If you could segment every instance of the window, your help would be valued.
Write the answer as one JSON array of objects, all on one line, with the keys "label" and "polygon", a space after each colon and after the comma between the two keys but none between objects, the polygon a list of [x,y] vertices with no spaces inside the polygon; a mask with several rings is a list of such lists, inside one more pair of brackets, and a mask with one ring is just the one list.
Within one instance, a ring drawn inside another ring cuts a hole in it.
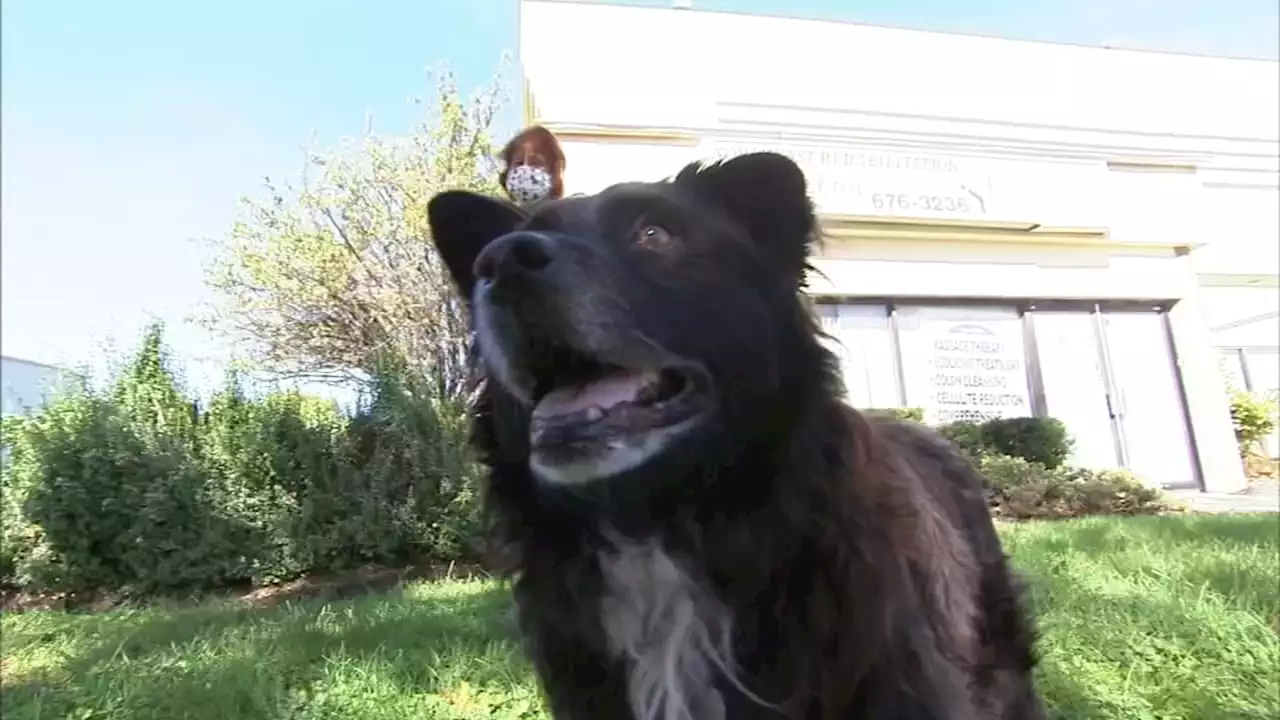
[{"label": "window", "polygon": [[819,303],[815,309],[824,331],[832,337],[825,343],[839,358],[848,401],[857,408],[883,408],[900,406],[900,397],[888,314],[886,305]]},{"label": "window", "polygon": [[1169,338],[1165,315],[1161,312],[1104,310],[1100,316],[1113,385],[1112,390],[1113,411],[1123,440],[1124,465],[1140,479],[1153,486],[1194,487],[1197,481],[1184,404],[1179,385],[1178,371]]},{"label": "window", "polygon": [[1108,381],[1094,315],[1089,310],[1037,311],[1032,312],[1044,403],[1044,413],[1063,422],[1074,439],[1070,460],[1075,464],[1091,467],[1113,467],[1119,465],[1117,439],[1113,425]]},{"label": "window", "polygon": [[[817,303],[814,310],[840,363],[849,402],[858,408],[920,407],[927,425],[1046,415],[1062,420],[1074,440],[1071,463],[1093,468],[1124,466],[1154,486],[1191,487],[1198,482],[1178,371],[1163,310],[1159,307],[1048,301],[1024,315],[1018,307],[974,301],[966,306],[922,299],[918,304],[897,305],[891,317],[888,303]],[[1223,355],[1224,367],[1250,380],[1256,391],[1263,377],[1270,389],[1280,384],[1280,353],[1249,351]],[[1029,348],[1023,327],[1034,327],[1035,348]]]},{"label": "window", "polygon": [[907,406],[923,408],[925,423],[942,424],[958,421],[979,421],[999,417],[1022,417],[1032,415],[1023,340],[1022,320],[1017,309],[1005,307],[907,306],[899,308],[897,315]]}]

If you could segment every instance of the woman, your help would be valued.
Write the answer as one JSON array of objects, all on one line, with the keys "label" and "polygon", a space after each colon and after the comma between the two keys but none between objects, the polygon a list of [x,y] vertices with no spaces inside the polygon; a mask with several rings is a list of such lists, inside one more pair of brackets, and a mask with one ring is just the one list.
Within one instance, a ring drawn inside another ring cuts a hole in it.
[{"label": "woman", "polygon": [[564,155],[554,135],[544,127],[534,125],[524,130],[510,141],[499,155],[504,167],[498,178],[511,200],[521,205],[529,205],[545,199],[560,199],[563,195],[563,173],[565,165]]}]

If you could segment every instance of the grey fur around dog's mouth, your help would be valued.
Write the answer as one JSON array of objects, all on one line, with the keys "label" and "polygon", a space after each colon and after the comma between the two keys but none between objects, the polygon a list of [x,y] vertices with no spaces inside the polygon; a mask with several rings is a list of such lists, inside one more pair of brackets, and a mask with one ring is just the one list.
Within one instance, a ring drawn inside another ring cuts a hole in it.
[{"label": "grey fur around dog's mouth", "polygon": [[674,426],[689,421],[707,410],[711,396],[706,373],[692,366],[639,371],[600,366],[593,374],[576,378],[563,378],[537,393],[530,426],[530,440],[533,450],[541,452],[589,452],[593,446],[606,445],[612,441]]}]

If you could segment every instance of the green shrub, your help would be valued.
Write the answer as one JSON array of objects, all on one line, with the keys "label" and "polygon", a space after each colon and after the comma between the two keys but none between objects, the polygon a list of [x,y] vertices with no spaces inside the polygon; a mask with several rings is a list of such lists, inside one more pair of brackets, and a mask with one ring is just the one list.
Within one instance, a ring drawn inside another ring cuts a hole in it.
[{"label": "green shrub", "polygon": [[13,448],[15,440],[23,431],[25,418],[18,416],[5,416],[0,423],[0,447],[3,453],[3,459],[0,465],[0,587],[14,587],[19,584],[17,576],[18,564],[21,559],[29,556],[38,542],[39,529],[28,521],[22,511],[20,498],[13,486],[12,473]]},{"label": "green shrub", "polygon": [[284,580],[314,569],[319,570],[343,564],[329,548],[344,541],[332,532],[333,517],[342,516],[346,486],[341,482],[347,475],[341,444],[347,421],[333,404],[292,391],[273,393],[255,401],[246,399],[235,377],[215,396],[200,421],[201,462],[232,536],[225,539],[227,545],[243,548],[240,563],[227,578],[264,582]]},{"label": "green shrub", "polygon": [[438,397],[425,377],[387,364],[376,375],[365,407],[352,421],[345,440],[346,464],[350,469],[349,480],[358,486],[347,491],[354,501],[335,522],[337,526],[331,535],[342,539],[347,548],[358,548],[358,555],[348,555],[343,561],[384,562],[400,558],[424,557],[443,560],[473,556],[479,519],[474,490],[478,472],[467,443],[467,417],[463,407]]},{"label": "green shrub", "polygon": [[140,352],[108,393],[96,393],[82,385],[60,395],[44,410],[10,426],[14,436],[5,438],[11,452],[6,491],[12,494],[8,506],[22,531],[12,563],[15,580],[25,586],[54,590],[130,587],[145,590],[197,585],[222,576],[241,550],[219,541],[228,534],[210,496],[196,456],[191,404],[184,400],[164,366],[157,328],[152,328]]},{"label": "green shrub", "polygon": [[1072,502],[1076,515],[1140,515],[1153,514],[1177,509],[1176,505],[1160,490],[1143,484],[1132,473],[1122,469],[1091,469],[1076,468],[1066,471],[1066,484],[1072,491]]},{"label": "green shrub", "polygon": [[1159,490],[1145,486],[1127,471],[1115,469],[1093,470],[1078,468],[1047,468],[1042,464],[1017,457],[986,454],[977,463],[986,481],[989,503],[995,515],[1011,519],[1065,518],[1095,515],[1140,515],[1155,514],[1175,509]]},{"label": "green shrub", "polygon": [[967,455],[975,459],[991,454],[1021,458],[1051,469],[1061,467],[1070,455],[1072,442],[1064,424],[1053,418],[1024,417],[1020,418],[997,418],[982,423],[956,422],[939,427],[938,431]]},{"label": "green shrub", "polygon": [[1057,419],[1044,417],[1020,417],[1016,418],[999,418],[986,421],[981,426],[982,445],[991,452],[1022,458],[1031,462],[1041,464],[1050,469],[1062,466],[1070,456],[1072,442],[1064,424]]},{"label": "green shrub", "polygon": [[981,425],[972,422],[960,421],[938,427],[937,431],[944,437],[950,441],[962,452],[975,461],[979,460],[988,452]]},{"label": "green shrub", "polygon": [[358,565],[470,559],[478,529],[477,469],[466,443],[467,417],[462,405],[441,399],[425,376],[392,363],[375,371],[370,393],[351,418],[332,403],[291,391],[250,398],[234,375],[204,409],[187,399],[170,369],[158,327],[149,330],[140,349],[106,392],[81,387],[55,398],[45,409],[26,418],[5,422],[3,441],[8,457],[0,484],[0,581],[34,591],[131,590],[141,592],[284,580],[306,573],[347,569]]},{"label": "green shrub", "polygon": [[1042,465],[1018,457],[995,455],[984,455],[978,459],[977,466],[983,477],[989,497],[995,500],[1000,500],[1020,488],[1035,486],[1046,484],[1051,473]]},{"label": "green shrub", "polygon": [[924,411],[920,408],[873,408],[862,411],[868,415],[886,417],[894,419],[918,422],[923,422],[924,416]]},{"label": "green shrub", "polygon": [[1233,426],[1242,457],[1246,457],[1258,451],[1262,441],[1275,430],[1277,423],[1277,402],[1275,397],[1262,397],[1243,391],[1237,390],[1232,392],[1230,408]]}]

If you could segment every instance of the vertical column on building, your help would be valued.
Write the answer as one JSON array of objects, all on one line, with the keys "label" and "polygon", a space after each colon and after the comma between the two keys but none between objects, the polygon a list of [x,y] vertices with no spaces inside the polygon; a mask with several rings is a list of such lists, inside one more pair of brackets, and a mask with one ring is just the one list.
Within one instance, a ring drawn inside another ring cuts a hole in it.
[{"label": "vertical column on building", "polygon": [[1198,454],[1205,492],[1235,492],[1246,487],[1246,479],[1230,417],[1230,410],[1225,381],[1220,370],[1217,356],[1199,300],[1199,287],[1192,286],[1169,311],[1167,316],[1183,386],[1190,424]]}]

